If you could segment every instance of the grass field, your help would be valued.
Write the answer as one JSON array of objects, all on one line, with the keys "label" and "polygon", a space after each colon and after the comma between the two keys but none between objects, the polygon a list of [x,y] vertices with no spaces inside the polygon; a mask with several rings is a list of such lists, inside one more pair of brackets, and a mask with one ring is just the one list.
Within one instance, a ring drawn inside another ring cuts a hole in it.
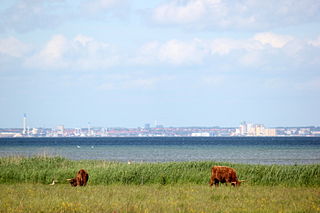
[{"label": "grass field", "polygon": [[110,185],[98,185],[83,187],[73,187],[63,184],[51,186],[42,184],[5,184],[0,186],[0,212],[111,212],[151,212],[219,212],[320,212],[320,187],[298,187],[268,186],[251,186],[245,185],[237,188],[224,186],[217,188],[211,188],[206,185],[190,184],[158,185],[160,184],[142,185],[126,185],[122,184]]},{"label": "grass field", "polygon": [[[38,156],[29,158],[23,157],[14,157],[0,158],[0,212],[147,212],[320,212],[320,165],[294,165],[290,166],[270,165],[254,165],[208,162],[181,162],[159,163],[134,163],[129,165],[125,163],[89,160],[81,161],[74,161],[59,157]],[[227,165],[236,169],[240,178],[247,181],[239,187],[224,186],[210,188],[208,184],[210,176],[210,168],[214,165]],[[80,168],[86,169],[90,176],[87,187],[72,187],[67,183],[66,178],[73,177]],[[53,186],[49,185],[54,178],[59,183]]]}]

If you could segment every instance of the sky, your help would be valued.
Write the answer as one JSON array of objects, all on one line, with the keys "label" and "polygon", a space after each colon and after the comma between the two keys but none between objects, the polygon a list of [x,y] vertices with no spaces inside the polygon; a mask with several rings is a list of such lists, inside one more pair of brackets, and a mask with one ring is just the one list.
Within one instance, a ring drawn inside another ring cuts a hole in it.
[{"label": "sky", "polygon": [[68,127],[85,127],[89,124],[98,127],[142,127],[147,123],[167,126],[220,126],[225,127],[238,126],[243,121],[262,124],[268,127],[320,125],[320,0],[267,0],[70,0],[2,0],[0,6],[0,128],[22,128],[23,114],[27,114],[28,127],[33,128],[44,127],[49,128],[61,125]]}]

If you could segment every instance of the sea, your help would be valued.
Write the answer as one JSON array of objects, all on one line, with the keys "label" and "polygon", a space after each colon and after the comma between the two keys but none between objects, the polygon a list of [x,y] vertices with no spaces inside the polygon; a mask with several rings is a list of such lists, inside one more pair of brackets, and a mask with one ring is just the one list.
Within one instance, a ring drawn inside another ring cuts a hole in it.
[{"label": "sea", "polygon": [[284,165],[307,164],[320,164],[320,137],[92,137],[84,138],[0,138],[0,157],[9,156],[60,156],[74,160],[79,160],[88,159],[127,162],[167,162],[190,161],[211,161],[254,164],[264,164],[268,165],[273,164]]}]

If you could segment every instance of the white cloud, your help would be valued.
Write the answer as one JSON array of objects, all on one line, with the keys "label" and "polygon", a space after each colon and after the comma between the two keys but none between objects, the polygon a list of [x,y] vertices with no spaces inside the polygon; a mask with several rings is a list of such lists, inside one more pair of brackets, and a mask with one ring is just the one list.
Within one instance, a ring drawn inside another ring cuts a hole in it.
[{"label": "white cloud", "polygon": [[130,8],[131,2],[128,0],[87,0],[81,3],[82,9],[82,10],[86,15],[90,15],[87,17],[99,17],[100,20],[103,17],[108,17],[112,16],[116,17],[121,18],[128,16],[129,13],[130,15]]},{"label": "white cloud", "polygon": [[138,50],[136,54],[137,55],[133,57],[132,62],[132,63],[136,63],[142,65],[146,65],[156,63],[158,60],[158,52],[161,44],[160,43],[156,41],[151,41],[153,42],[148,42],[143,45]]},{"label": "white cloud", "polygon": [[[160,65],[177,67],[192,66],[220,66],[228,67],[245,66],[249,67],[266,66],[286,66],[283,64],[293,61],[292,66],[298,66],[304,64],[319,64],[318,57],[320,50],[317,45],[317,40],[310,41],[298,39],[291,36],[266,32],[252,35],[251,37],[240,39],[223,38],[205,39],[177,40],[157,41],[147,42],[140,47],[129,49],[122,49],[109,43],[98,41],[94,38],[83,35],[78,35],[70,39],[62,35],[55,35],[44,45],[30,57],[24,55],[25,63],[28,67],[43,69],[58,69],[89,70],[104,69],[112,67],[129,66],[156,66]],[[18,56],[22,53],[18,49],[13,47],[18,46],[19,42],[11,39],[14,44],[11,49],[2,44],[10,42],[2,42],[1,52],[7,51],[7,54]]]},{"label": "white cloud", "polygon": [[61,16],[58,11],[65,4],[63,0],[59,1],[45,0],[17,0],[7,8],[0,12],[0,30],[9,32],[14,31],[19,32],[27,32],[38,29],[52,28],[52,27],[62,23]]},{"label": "white cloud", "polygon": [[96,21],[102,17],[118,16],[122,18],[128,15],[130,10],[130,1],[126,0],[83,0],[79,1],[65,0],[17,0],[0,6],[4,8],[0,10],[0,32],[13,32],[24,33],[37,30],[44,30],[51,29],[69,23],[77,22],[80,20],[92,20]]},{"label": "white cloud", "polygon": [[217,54],[224,55],[228,54],[234,49],[239,47],[239,43],[237,41],[230,39],[214,39],[211,43],[210,41],[211,53],[213,54]]},{"label": "white cloud", "polygon": [[30,45],[24,43],[17,39],[13,37],[7,37],[9,38],[0,39],[0,54],[6,55],[8,56],[15,57],[19,58],[24,56],[30,49]]},{"label": "white cloud", "polygon": [[128,4],[128,0],[89,0],[91,1],[86,1],[84,4],[85,7],[92,12],[96,12],[100,10],[109,9],[117,7],[122,7],[120,6],[126,5]]},{"label": "white cloud", "polygon": [[83,46],[87,46],[90,42],[94,41],[93,38],[88,37],[84,35],[77,35],[74,39],[74,41],[79,43]]},{"label": "white cloud", "polygon": [[48,59],[50,61],[54,61],[60,59],[67,50],[70,47],[66,46],[68,45],[68,41],[67,40],[64,36],[60,35],[56,35],[48,42],[46,46],[40,53],[40,55],[44,58]]},{"label": "white cloud", "polygon": [[[233,54],[235,58],[241,65],[250,66],[260,66],[270,62],[269,60],[274,57],[278,60],[280,60],[279,55],[282,55],[282,57],[292,57],[293,55],[293,48],[297,48],[297,43],[295,38],[291,36],[276,34],[268,32],[263,33],[259,33],[254,35],[250,38],[244,39],[237,39],[219,38],[207,41],[207,48],[210,48],[210,52],[214,58],[215,55],[226,56]],[[298,48],[294,52],[299,51]]]},{"label": "white cloud", "polygon": [[64,68],[84,70],[106,68],[118,63],[119,61],[119,57],[115,51],[113,46],[107,43],[97,41],[92,38],[83,35],[79,35],[72,39],[68,39],[62,35],[55,35],[46,44],[40,51],[31,57],[26,60],[26,65],[30,67],[37,67],[43,69]]},{"label": "white cloud", "polygon": [[[279,54],[282,48],[287,50],[280,53],[286,53],[289,57],[294,47],[294,42],[295,38],[291,36],[276,34],[268,32],[265,33],[259,33],[254,35],[250,38],[242,39],[218,38],[212,39],[194,39],[186,41],[176,40],[170,40],[163,42],[153,41],[155,42],[148,42],[141,47],[133,61],[138,64],[144,65],[161,64],[168,64],[180,66],[189,65],[195,65],[207,63],[211,60],[219,56],[221,60],[228,61],[228,57],[232,54],[235,60],[236,60],[243,65],[250,66],[254,65],[255,66],[264,64],[270,56],[270,54]],[[291,42],[290,46],[286,46],[286,45]]]},{"label": "white cloud", "polygon": [[162,4],[151,10],[151,19],[156,23],[163,25],[176,25],[184,27],[182,28],[201,29],[209,28],[215,30],[220,28],[227,29],[256,29],[265,30],[275,27],[293,25],[318,21],[320,20],[320,2],[317,0],[307,0],[303,1],[289,0],[278,1],[276,0],[262,1],[242,0],[244,1],[216,0],[170,0]]},{"label": "white cloud", "polygon": [[[137,55],[133,61],[138,64],[144,65],[161,64],[168,64],[180,66],[189,65],[197,65],[207,63],[211,64],[209,61],[217,56],[223,57],[221,59],[226,61],[229,59],[223,58],[231,55],[229,54],[235,54],[236,60],[243,65],[260,65],[266,62],[265,56],[273,53],[277,54],[280,50],[276,50],[285,48],[286,44],[295,40],[295,38],[291,36],[276,34],[267,32],[265,33],[259,33],[254,35],[250,38],[242,39],[218,38],[212,39],[194,39],[185,41],[179,40],[170,40],[163,42],[153,41],[155,42],[149,42],[145,44],[137,51]],[[292,43],[290,48],[294,48]]]},{"label": "white cloud", "polygon": [[254,36],[254,39],[260,42],[265,45],[266,44],[268,44],[275,48],[281,48],[285,46],[288,42],[293,40],[293,38],[292,36],[278,35],[273,33],[267,32],[265,33],[259,33]]},{"label": "white cloud", "polygon": [[162,43],[158,42],[149,42],[143,45],[138,52],[138,56],[134,60],[136,63],[141,64],[160,63],[178,65],[183,65],[198,64],[202,63],[205,54],[204,50],[201,46],[201,41],[197,39],[188,42],[177,40],[170,40]]},{"label": "white cloud", "polygon": [[320,36],[317,36],[319,37],[315,39],[308,42],[309,44],[316,47],[320,47]]},{"label": "white cloud", "polygon": [[111,76],[106,76],[106,80],[100,85],[98,89],[101,90],[113,90],[134,89],[151,89],[155,88],[159,85],[164,83],[166,84],[170,81],[174,80],[175,79],[171,76],[163,76],[161,75],[153,77],[148,76],[140,77],[133,75],[134,74],[129,75],[123,74],[125,75]]},{"label": "white cloud", "polygon": [[209,14],[212,13],[218,16],[224,16],[226,8],[222,5],[220,0],[192,0],[188,1],[184,0],[183,1],[173,0],[159,6],[152,11],[152,18],[156,23],[163,24],[175,24],[190,25],[197,23],[200,28],[203,26],[202,20]]},{"label": "white cloud", "polygon": [[170,22],[170,18],[173,22],[180,23],[188,23],[192,22],[197,21],[202,18],[202,17],[206,12],[206,1],[202,1],[196,0],[184,4],[180,4],[176,1],[172,1],[167,4],[160,5],[159,7],[154,10],[154,12],[153,16],[154,20],[161,23],[164,22]]},{"label": "white cloud", "polygon": [[190,42],[184,42],[177,40],[170,40],[161,46],[159,50],[159,57],[161,61],[179,65],[182,64],[196,64],[201,63],[204,55],[204,53],[198,45],[196,40],[194,40]]},{"label": "white cloud", "polygon": [[232,51],[239,50],[251,51],[254,50],[262,50],[264,46],[260,43],[250,38],[248,39],[236,39],[222,38],[218,38],[208,41],[206,46],[211,49],[210,50],[211,54],[215,54],[224,55],[230,54]]},{"label": "white cloud", "polygon": [[27,65],[32,67],[53,68],[65,67],[66,63],[63,58],[65,53],[67,52],[70,47],[68,42],[66,38],[62,35],[54,35],[51,40],[47,42],[45,46],[40,50],[40,52],[33,56],[32,56],[25,61]]}]

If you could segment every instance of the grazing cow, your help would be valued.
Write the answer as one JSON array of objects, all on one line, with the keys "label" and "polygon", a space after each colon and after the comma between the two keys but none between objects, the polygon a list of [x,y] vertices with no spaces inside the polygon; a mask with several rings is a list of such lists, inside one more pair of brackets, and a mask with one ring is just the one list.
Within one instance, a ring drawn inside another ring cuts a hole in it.
[{"label": "grazing cow", "polygon": [[245,182],[242,180],[238,180],[236,172],[233,168],[228,167],[224,166],[213,166],[211,171],[212,171],[210,182],[210,186],[213,186],[211,185],[215,184],[215,186],[219,186],[219,183],[231,183],[231,185],[236,186],[240,186],[241,182]]},{"label": "grazing cow", "polygon": [[89,178],[89,176],[87,172],[85,170],[81,169],[82,170],[79,170],[75,178],[70,179],[66,179],[70,182],[71,185],[75,187],[78,186],[84,186],[86,185]]}]

